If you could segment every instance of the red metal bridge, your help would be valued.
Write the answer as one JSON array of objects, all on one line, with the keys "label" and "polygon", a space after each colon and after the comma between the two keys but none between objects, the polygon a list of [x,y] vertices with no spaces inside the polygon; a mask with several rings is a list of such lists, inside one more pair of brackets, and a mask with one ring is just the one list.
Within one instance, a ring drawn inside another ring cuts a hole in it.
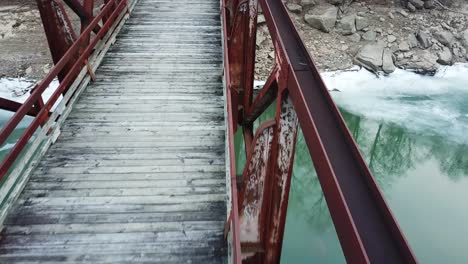
[{"label": "red metal bridge", "polygon": [[[21,121],[28,115],[34,117],[0,165],[1,187],[0,191],[2,232],[0,239],[0,263],[279,263],[280,259],[297,133],[300,125],[323,190],[347,263],[413,263],[417,261],[325,86],[281,0],[200,0],[106,0],[98,13],[94,12],[94,0],[37,0],[55,66],[36,86],[23,105],[1,98],[0,107],[15,113],[0,132],[0,144],[4,144]],[[263,88],[256,94],[253,88],[257,18],[260,9],[264,14],[275,49],[275,67]],[[234,135],[242,127],[247,159],[244,171],[236,172]],[[273,103],[276,107],[276,117],[253,130],[253,122]],[[81,19],[81,32],[75,32],[65,10],[65,4]],[[43,101],[42,94],[56,77],[61,83],[50,99]]]}]

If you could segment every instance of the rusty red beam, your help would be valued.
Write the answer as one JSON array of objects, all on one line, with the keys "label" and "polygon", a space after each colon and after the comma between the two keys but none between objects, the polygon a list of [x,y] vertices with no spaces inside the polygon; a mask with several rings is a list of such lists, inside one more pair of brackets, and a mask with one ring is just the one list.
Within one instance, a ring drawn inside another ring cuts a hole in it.
[{"label": "rusty red beam", "polygon": [[233,93],[231,85],[230,66],[228,47],[228,21],[230,20],[228,16],[228,10],[224,5],[222,9],[223,25],[223,37],[224,59],[224,71],[225,87],[227,118],[228,149],[230,158],[229,163],[231,186],[231,215],[228,220],[233,226],[232,230],[233,264],[242,264],[240,237],[239,214],[237,182],[237,176],[236,171],[234,135],[236,130],[237,122],[237,117],[233,115],[235,108],[235,112],[237,115],[237,104],[233,100]]},{"label": "rusty red beam", "polygon": [[[84,1],[83,5],[77,0],[63,0],[70,8],[73,12],[75,12],[80,18],[83,26],[84,25],[85,25],[82,29],[86,28],[86,24],[90,24],[88,23],[93,20],[94,17],[92,11],[93,9],[88,6],[93,6],[94,2],[94,0],[88,0]],[[93,32],[98,33],[101,28],[99,25],[96,25],[94,29],[93,27]]]},{"label": "rusty red beam", "polygon": [[[6,110],[7,111],[16,112],[22,105],[21,103],[7,99],[3,98],[0,98],[0,109]],[[33,106],[26,115],[33,116],[33,117],[37,115],[39,112],[39,108],[34,105]]]},{"label": "rusty red beam", "polygon": [[[4,177],[13,163],[26,145],[33,134],[44,120],[46,116],[63,91],[73,82],[77,72],[84,66],[84,62],[91,53],[94,47],[112,25],[113,20],[117,17],[120,12],[124,10],[127,5],[126,0],[122,0],[111,15],[109,20],[104,24],[101,30],[82,53],[78,59],[74,63],[71,69],[47,102],[19,139],[15,145],[3,160],[0,166],[0,180]],[[78,50],[82,42],[94,27],[111,8],[115,0],[107,4],[98,16],[96,16],[80,37],[70,48],[63,57],[50,71],[19,109],[0,131],[0,145],[2,145],[11,134],[16,127],[39,99],[44,91],[50,84],[53,80],[69,62],[73,57],[72,55]]]},{"label": "rusty red beam", "polygon": [[242,121],[243,124],[250,124],[254,122],[271,104],[276,98],[278,90],[278,84],[276,79],[277,71],[276,67],[272,72],[252,104],[246,112]]},{"label": "rusty red beam", "polygon": [[285,53],[289,72],[288,89],[296,110],[303,133],[323,191],[346,259],[348,263],[418,263],[406,239],[400,229],[379,188],[358,149],[337,107],[333,101],[314,63],[289,17],[285,7],[281,1],[273,0],[260,0],[275,46]]},{"label": "rusty red beam", "polygon": [[[41,17],[52,57],[54,64],[57,64],[67,52],[77,38],[67,14],[61,1],[55,0],[36,0]],[[61,82],[73,64],[69,59],[58,75],[59,80]],[[79,57],[77,51],[74,55],[75,59]]]}]

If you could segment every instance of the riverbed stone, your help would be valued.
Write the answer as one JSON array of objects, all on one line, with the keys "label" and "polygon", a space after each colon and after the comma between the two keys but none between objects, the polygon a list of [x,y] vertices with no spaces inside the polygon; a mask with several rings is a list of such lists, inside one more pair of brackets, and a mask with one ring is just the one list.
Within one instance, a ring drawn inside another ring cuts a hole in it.
[{"label": "riverbed stone", "polygon": [[367,32],[362,35],[362,39],[368,41],[375,41],[376,39],[376,35],[377,35],[375,31],[369,31]]},{"label": "riverbed stone", "polygon": [[427,50],[416,50],[413,55],[409,57],[402,60],[397,61],[396,66],[405,69],[411,70],[419,73],[426,74],[432,74],[436,72],[439,66],[437,62],[438,56]]},{"label": "riverbed stone", "polygon": [[432,9],[436,8],[435,1],[433,0],[426,0],[424,3],[424,8],[428,9]]},{"label": "riverbed stone", "polygon": [[454,35],[450,32],[446,30],[440,30],[442,31],[438,31],[434,32],[434,38],[442,44],[448,47],[450,47],[454,41]]},{"label": "riverbed stone", "polygon": [[438,54],[439,58],[438,58],[437,62],[443,65],[451,65],[453,60],[453,58],[452,53],[450,49],[446,47],[444,47],[442,51]]},{"label": "riverbed stone", "polygon": [[465,31],[461,33],[461,41],[464,47],[468,49],[468,29],[466,30]]},{"label": "riverbed stone", "polygon": [[356,43],[360,41],[361,39],[361,35],[357,33],[355,33],[353,34],[348,36],[348,37],[351,41]]},{"label": "riverbed stone", "polygon": [[413,48],[418,46],[418,41],[415,34],[411,33],[408,35],[406,40],[409,45],[410,48]]},{"label": "riverbed stone", "polygon": [[326,4],[328,5],[321,5],[316,7],[304,16],[305,21],[311,26],[322,31],[327,33],[331,31],[334,27],[336,22],[338,9],[335,6]]},{"label": "riverbed stone", "polygon": [[355,23],[356,19],[356,15],[352,14],[352,15],[345,16],[343,17],[337,22],[336,27],[337,31],[344,35],[350,35],[356,32],[356,28]]},{"label": "riverbed stone", "polygon": [[377,42],[378,43],[373,43],[365,45],[358,53],[354,59],[355,63],[371,71],[376,72],[380,70],[383,64],[383,55],[384,47],[385,43]]},{"label": "riverbed stone", "polygon": [[423,49],[426,49],[432,46],[432,42],[429,34],[423,31],[419,31],[416,37],[420,45]]},{"label": "riverbed stone", "polygon": [[382,57],[382,70],[386,73],[390,73],[394,72],[396,68],[393,61],[392,52],[388,49],[384,49]]},{"label": "riverbed stone", "polygon": [[424,1],[420,0],[409,0],[409,4],[410,2],[414,7],[418,9],[422,9],[424,6]]},{"label": "riverbed stone", "polygon": [[365,17],[360,16],[356,16],[355,19],[355,24],[356,30],[363,30],[363,29],[368,27],[369,25],[369,19]]},{"label": "riverbed stone", "polygon": [[302,0],[301,2],[300,0],[300,5],[305,8],[306,7],[310,7],[316,5],[316,1],[314,0]]},{"label": "riverbed stone", "polygon": [[302,11],[302,6],[298,4],[292,3],[287,3],[286,6],[288,10],[294,13],[300,14]]},{"label": "riverbed stone", "polygon": [[410,44],[409,46],[408,42],[404,41],[400,43],[398,47],[399,50],[403,52],[409,51],[410,49]]}]

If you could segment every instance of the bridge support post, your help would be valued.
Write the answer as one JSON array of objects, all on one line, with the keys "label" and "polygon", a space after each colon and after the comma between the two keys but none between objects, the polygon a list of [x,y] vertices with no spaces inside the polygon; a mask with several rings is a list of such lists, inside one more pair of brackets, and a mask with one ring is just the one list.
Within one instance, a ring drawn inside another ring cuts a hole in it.
[{"label": "bridge support post", "polygon": [[[55,0],[36,0],[43,24],[52,57],[54,64],[57,64],[67,51],[73,44],[76,38],[76,36],[71,23],[67,15],[62,2]],[[73,61],[71,60],[63,69],[58,76],[59,81],[62,81],[73,66]],[[74,54],[74,58],[78,59],[78,54]]]}]

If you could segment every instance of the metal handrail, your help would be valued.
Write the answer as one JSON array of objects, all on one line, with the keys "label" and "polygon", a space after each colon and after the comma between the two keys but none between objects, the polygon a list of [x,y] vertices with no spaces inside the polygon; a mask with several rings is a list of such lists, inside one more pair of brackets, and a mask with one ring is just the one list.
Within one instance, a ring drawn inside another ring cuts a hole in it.
[{"label": "metal handrail", "polygon": [[223,30],[223,37],[224,59],[223,57],[224,65],[225,93],[226,97],[227,123],[227,134],[229,157],[229,166],[231,196],[231,211],[228,218],[226,228],[226,233],[228,232],[232,224],[233,257],[233,264],[239,264],[242,262],[241,255],[241,251],[239,223],[239,217],[237,185],[237,180],[235,156],[234,133],[234,122],[232,107],[231,87],[230,84],[231,80],[229,68],[228,43],[228,26],[226,22],[227,20],[227,11],[223,4],[222,8]]},{"label": "metal handrail", "polygon": [[5,157],[0,165],[0,180],[5,177],[12,166],[35,132],[39,127],[48,117],[49,112],[60,96],[69,86],[75,79],[78,72],[85,67],[85,63],[91,54],[96,45],[114,23],[117,16],[123,12],[128,12],[128,4],[127,0],[110,0],[103,8],[100,13],[96,16],[81,34],[60,60],[38,84],[24,103],[15,113],[0,131],[0,146],[4,143],[12,133],[17,126],[31,110],[36,102],[42,99],[42,94],[50,84],[58,75],[62,71],[66,65],[72,61],[73,57],[82,48],[82,43],[90,36],[91,32],[105,16],[109,16],[104,24],[89,44],[81,53],[79,57],[74,63],[70,70],[47,102],[43,106],[13,147]]}]

